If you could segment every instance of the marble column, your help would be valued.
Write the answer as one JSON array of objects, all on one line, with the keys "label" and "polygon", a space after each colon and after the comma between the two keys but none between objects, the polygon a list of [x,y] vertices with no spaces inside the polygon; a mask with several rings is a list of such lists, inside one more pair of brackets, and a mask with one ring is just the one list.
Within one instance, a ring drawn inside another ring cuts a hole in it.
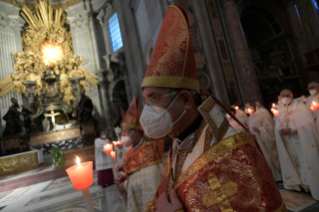
[{"label": "marble column", "polygon": [[292,34],[293,43],[297,44],[292,47],[296,50],[294,52],[297,56],[298,64],[302,77],[304,77],[306,82],[317,81],[319,81],[319,73],[307,71],[307,67],[308,65],[303,55],[304,54],[311,51],[311,49],[305,33],[304,28],[302,24],[296,8],[296,4],[295,0],[290,0],[286,1],[286,11],[287,17]]},{"label": "marble column", "polygon": [[102,102],[102,108],[104,115],[105,113],[106,125],[106,130],[108,135],[112,137],[114,136],[113,124],[112,113],[111,107],[108,94],[108,87],[109,83],[106,77],[106,73],[105,71],[101,69],[102,70],[97,71],[96,74],[99,78],[99,84]]},{"label": "marble column", "polygon": [[232,48],[235,59],[235,64],[239,73],[238,73],[240,85],[241,85],[243,93],[244,102],[262,101],[262,98],[257,79],[250,56],[248,48],[245,39],[241,26],[240,19],[239,19],[234,0],[222,0],[222,3],[226,22],[229,33]]}]

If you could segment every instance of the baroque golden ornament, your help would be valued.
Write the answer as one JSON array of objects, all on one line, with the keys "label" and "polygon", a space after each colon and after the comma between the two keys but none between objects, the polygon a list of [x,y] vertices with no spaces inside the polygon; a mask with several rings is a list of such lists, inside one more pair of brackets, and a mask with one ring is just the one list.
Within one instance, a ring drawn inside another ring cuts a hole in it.
[{"label": "baroque golden ornament", "polygon": [[15,72],[11,75],[5,78],[0,81],[0,97],[5,96],[9,91],[14,92],[16,96],[20,92],[27,97],[27,90],[24,81],[36,81],[35,91],[37,95],[51,93],[52,87],[47,85],[44,79],[52,79],[57,81],[57,86],[63,97],[63,104],[70,106],[70,99],[76,99],[72,92],[72,88],[68,78],[77,77],[79,78],[80,87],[90,91],[91,84],[97,88],[98,82],[98,77],[94,74],[87,71],[79,65],[85,60],[82,56],[74,56],[71,33],[65,27],[66,15],[62,9],[54,9],[48,0],[40,0],[35,5],[35,10],[33,13],[27,6],[23,6],[21,14],[28,24],[27,30],[23,33],[22,38],[23,52],[14,52],[15,63],[14,66]]}]

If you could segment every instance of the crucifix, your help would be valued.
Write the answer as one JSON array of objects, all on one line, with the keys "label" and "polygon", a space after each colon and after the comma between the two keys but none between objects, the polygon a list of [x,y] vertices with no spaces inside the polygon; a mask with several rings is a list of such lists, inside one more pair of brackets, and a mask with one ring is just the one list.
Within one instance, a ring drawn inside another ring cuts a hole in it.
[{"label": "crucifix", "polygon": [[51,121],[53,125],[53,130],[57,129],[56,128],[55,121],[55,116],[57,116],[61,114],[59,113],[54,113],[54,111],[51,111],[51,114],[44,114],[46,118],[47,117],[51,117]]}]

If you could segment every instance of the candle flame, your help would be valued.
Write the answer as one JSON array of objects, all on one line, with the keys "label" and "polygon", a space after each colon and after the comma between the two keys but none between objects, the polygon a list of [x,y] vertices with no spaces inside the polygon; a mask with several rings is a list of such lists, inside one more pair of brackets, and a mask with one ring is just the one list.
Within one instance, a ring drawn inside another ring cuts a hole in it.
[{"label": "candle flame", "polygon": [[77,166],[81,166],[80,159],[77,155],[76,158],[76,163],[79,165]]},{"label": "candle flame", "polygon": [[317,104],[314,100],[312,103],[315,107]]},{"label": "candle flame", "polygon": [[235,106],[235,110],[238,110],[240,108],[237,106]]}]

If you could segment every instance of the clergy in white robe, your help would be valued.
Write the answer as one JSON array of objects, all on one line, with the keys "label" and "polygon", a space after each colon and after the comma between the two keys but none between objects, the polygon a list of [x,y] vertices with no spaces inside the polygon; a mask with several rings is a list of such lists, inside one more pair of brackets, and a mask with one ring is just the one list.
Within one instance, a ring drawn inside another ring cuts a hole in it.
[{"label": "clergy in white robe", "polygon": [[105,153],[103,146],[107,144],[108,143],[112,143],[106,137],[106,132],[101,130],[100,137],[95,139],[95,163],[96,169],[98,172],[98,184],[101,186],[105,187],[113,183],[114,179],[112,167],[112,159],[109,155]]},{"label": "clergy in white robe", "polygon": [[280,171],[280,164],[278,156],[278,152],[274,132],[274,123],[270,115],[266,113],[261,110],[256,110],[256,106],[255,103],[246,103],[246,110],[250,109],[251,113],[248,119],[249,130],[252,134],[256,136],[259,145],[267,162],[271,169],[274,177],[276,181],[281,181],[282,179]]},{"label": "clergy in white robe", "polygon": [[[226,114],[226,116],[230,125],[231,126],[238,132],[242,132],[246,131],[243,127],[228,114]],[[232,113],[244,126],[248,128],[248,122],[247,124],[248,118],[248,116],[247,115],[243,116],[242,115],[238,115],[238,113],[236,113],[236,110],[232,108],[229,109]]]},{"label": "clergy in white robe", "polygon": [[[306,103],[308,108],[310,108],[313,102],[316,102],[314,103],[319,104],[319,83],[315,82],[312,82],[308,84],[308,88],[310,95],[307,99],[307,101]],[[318,134],[319,132],[319,109],[312,111],[312,113],[314,118],[316,122],[316,127]]]},{"label": "clergy in white robe", "polygon": [[281,92],[281,101],[284,105],[279,108],[279,115],[276,120],[275,127],[275,133],[279,155],[284,186],[286,189],[301,190],[300,187],[304,188],[306,191],[310,190],[313,198],[319,201],[319,161],[318,134],[317,136],[315,125],[311,111],[303,102],[293,100],[293,93],[289,90],[286,89]]},{"label": "clergy in white robe", "polygon": [[264,106],[260,104],[261,103],[257,101],[255,102],[256,108],[256,110],[262,112],[267,118],[272,119],[273,119],[271,114],[270,113]]}]

